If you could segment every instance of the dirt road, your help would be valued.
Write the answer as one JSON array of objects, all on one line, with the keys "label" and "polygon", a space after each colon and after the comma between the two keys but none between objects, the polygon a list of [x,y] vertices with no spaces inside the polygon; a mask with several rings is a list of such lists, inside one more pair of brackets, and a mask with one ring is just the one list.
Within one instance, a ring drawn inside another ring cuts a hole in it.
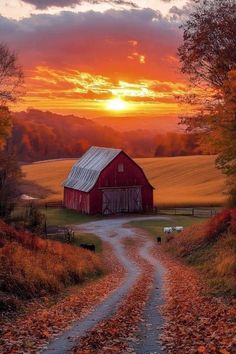
[{"label": "dirt road", "polygon": [[[142,267],[127,256],[123,240],[129,238],[129,239],[140,237],[144,242],[142,248],[138,250],[140,256],[152,265],[155,274],[150,295],[144,310],[144,320],[138,332],[139,341],[135,344],[134,353],[163,353],[160,345],[158,341],[158,335],[162,321],[161,316],[157,308],[163,301],[162,287],[165,270],[157,260],[151,256],[151,251],[155,243],[147,237],[141,232],[132,228],[128,228],[124,225],[133,220],[134,218],[129,217],[127,218],[118,218],[102,220],[80,225],[77,229],[84,232],[93,233],[100,237],[103,241],[107,242],[112,246],[114,253],[126,270],[126,275],[121,285],[104,301],[97,306],[95,310],[82,320],[74,323],[73,327],[64,333],[58,338],[51,342],[48,347],[43,353],[48,354],[52,353],[56,354],[69,353],[82,336],[88,331],[92,329],[101,321],[113,316],[121,304],[125,296],[133,286],[142,272]],[[168,220],[168,217],[135,217],[136,220],[156,219],[161,220]]]}]

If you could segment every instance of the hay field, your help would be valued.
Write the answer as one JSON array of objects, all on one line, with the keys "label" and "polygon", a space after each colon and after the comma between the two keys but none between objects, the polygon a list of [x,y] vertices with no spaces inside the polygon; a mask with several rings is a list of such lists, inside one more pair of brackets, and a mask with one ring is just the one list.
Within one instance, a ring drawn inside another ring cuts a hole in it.
[{"label": "hay field", "polygon": [[[135,160],[143,169],[152,184],[155,188],[154,195],[155,202],[162,206],[166,205],[177,206],[218,205],[225,202],[226,197],[223,193],[225,189],[225,177],[214,167],[214,156],[188,156],[186,157],[150,158],[141,158]],[[71,167],[77,161],[73,159],[66,159],[64,160],[56,160],[41,162],[23,166],[23,170],[26,180],[35,182],[42,187],[51,191],[47,196],[45,201],[57,201],[62,199],[63,191],[61,184],[66,177]],[[28,195],[37,192],[35,185],[31,191],[29,184]]]}]

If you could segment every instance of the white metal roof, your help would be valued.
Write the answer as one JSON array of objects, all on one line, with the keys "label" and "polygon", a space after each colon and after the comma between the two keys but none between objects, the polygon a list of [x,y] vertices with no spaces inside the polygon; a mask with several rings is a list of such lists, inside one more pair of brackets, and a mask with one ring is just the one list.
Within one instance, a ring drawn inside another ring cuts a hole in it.
[{"label": "white metal roof", "polygon": [[93,188],[96,183],[98,179],[100,174],[104,169],[122,150],[118,149],[99,147],[92,146],[74,165],[71,170],[69,174],[67,179],[63,183],[64,187],[66,187],[78,190],[85,192],[89,192]]}]

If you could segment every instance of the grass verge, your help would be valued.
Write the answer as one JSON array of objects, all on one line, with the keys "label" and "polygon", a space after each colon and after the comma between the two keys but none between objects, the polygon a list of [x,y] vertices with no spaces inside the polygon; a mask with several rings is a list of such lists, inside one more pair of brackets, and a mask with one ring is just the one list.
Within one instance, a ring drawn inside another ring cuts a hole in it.
[{"label": "grass verge", "polygon": [[[163,243],[163,250],[169,253],[182,261],[186,264],[193,267],[199,271],[201,275],[207,282],[209,286],[209,292],[215,296],[236,296],[236,208],[229,210],[225,210],[208,220],[204,219],[184,217],[177,217],[170,221],[159,221],[153,220],[132,222],[132,225],[143,229],[147,231],[153,236],[158,236],[162,237]],[[167,239],[163,232],[163,226],[177,226],[177,224],[187,227],[182,233],[171,234]]]},{"label": "grass verge", "polygon": [[[1,277],[0,288],[0,309],[7,310],[3,306],[7,298],[9,303],[9,309],[12,302],[14,308],[14,299],[30,299],[59,293],[69,286],[77,285],[102,274],[104,270],[102,261],[100,256],[86,250],[70,245],[55,241],[46,240],[24,231],[18,231],[0,220],[0,273]],[[95,241],[94,236],[90,235],[81,235],[81,237],[87,240],[89,239]]]},{"label": "grass verge", "polygon": [[75,233],[75,239],[72,245],[79,246],[82,244],[93,244],[95,247],[95,252],[97,253],[101,253],[102,251],[102,242],[100,238],[93,234],[89,233]]},{"label": "grass verge", "polygon": [[166,235],[163,230],[164,227],[175,226],[181,226],[188,227],[192,225],[201,223],[207,219],[203,218],[185,216],[174,216],[169,220],[154,220],[134,221],[128,224],[140,228],[146,231],[151,235],[156,238],[157,237],[161,237],[163,241],[164,243],[166,239]]},{"label": "grass verge", "polygon": [[73,210],[71,210],[64,208],[44,208],[40,210],[46,215],[47,224],[50,225],[58,225],[62,226],[67,225],[80,224],[92,221],[98,219],[98,216],[91,216],[83,214],[81,214]]}]

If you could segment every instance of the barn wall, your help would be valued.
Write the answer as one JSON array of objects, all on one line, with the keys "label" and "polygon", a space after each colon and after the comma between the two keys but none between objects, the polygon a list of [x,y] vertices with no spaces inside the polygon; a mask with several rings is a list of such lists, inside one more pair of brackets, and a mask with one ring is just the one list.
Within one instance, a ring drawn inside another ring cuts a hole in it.
[{"label": "barn wall", "polygon": [[[153,206],[153,189],[151,185],[150,185],[141,169],[130,159],[123,153],[121,153],[102,171],[98,180],[94,188],[90,193],[90,212],[95,214],[96,213],[101,213],[102,207],[102,193],[101,188],[112,187],[139,186],[141,186],[143,211],[152,210]],[[118,167],[119,163],[124,165],[124,172],[118,172]]]},{"label": "barn wall", "polygon": [[64,206],[69,209],[73,209],[81,212],[82,213],[90,214],[90,197],[89,193],[87,193],[79,191],[69,188],[65,187],[64,190]]}]

